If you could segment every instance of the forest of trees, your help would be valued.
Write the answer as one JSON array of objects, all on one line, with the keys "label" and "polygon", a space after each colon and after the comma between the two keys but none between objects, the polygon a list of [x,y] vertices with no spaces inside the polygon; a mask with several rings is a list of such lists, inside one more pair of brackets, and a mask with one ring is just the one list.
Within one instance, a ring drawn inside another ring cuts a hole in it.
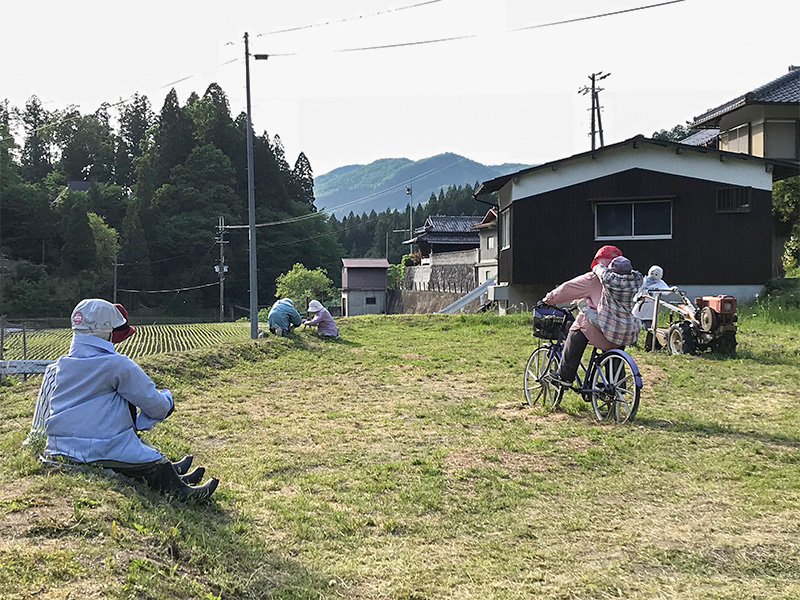
[{"label": "forest of trees", "polygon": [[[138,313],[208,318],[218,310],[216,226],[221,215],[228,225],[247,224],[246,115],[232,116],[224,90],[212,83],[201,97],[194,93],[182,104],[173,88],[157,113],[146,96],[138,95],[115,105],[104,105],[93,114],[82,114],[74,107],[49,112],[35,95],[21,109],[0,101],[0,280],[0,314],[23,317],[64,315],[83,297],[112,297],[115,276],[119,300]],[[269,305],[274,299],[276,277],[300,262],[310,269],[323,268],[338,286],[342,256],[385,256],[388,236],[390,262],[397,263],[408,248],[400,243],[409,233],[393,231],[408,228],[408,212],[389,211],[337,218],[315,211],[312,167],[302,151],[290,167],[279,136],[254,135],[254,173],[257,222],[275,225],[260,227],[257,234],[259,304]],[[232,307],[248,305],[248,237],[247,228],[230,230],[226,233],[226,303]],[[473,200],[471,185],[444,190],[414,210],[414,226],[419,226],[429,214],[482,214],[487,207]]]},{"label": "forest of trees", "polygon": [[[21,109],[0,103],[0,249],[8,261],[4,262],[3,313],[27,316],[64,314],[83,296],[111,297],[115,258],[118,289],[151,291],[194,287],[215,282],[215,226],[222,215],[230,225],[247,223],[246,116],[231,117],[227,96],[217,84],[210,85],[202,97],[194,93],[181,105],[174,90],[168,93],[158,114],[153,111],[147,97],[138,95],[115,106],[104,105],[93,114],[81,114],[75,107],[49,113],[35,95]],[[292,169],[286,159],[280,138],[266,133],[254,137],[255,187],[258,223],[313,216],[313,174],[306,156],[300,153]],[[341,251],[324,218],[311,218],[258,230],[259,297],[270,300],[276,276],[300,259],[336,271]],[[133,308],[160,307],[170,314],[200,313],[218,303],[218,290],[211,287],[174,294],[120,292],[118,297]],[[232,303],[247,303],[247,229],[231,231],[226,249],[230,269],[226,289]]]}]

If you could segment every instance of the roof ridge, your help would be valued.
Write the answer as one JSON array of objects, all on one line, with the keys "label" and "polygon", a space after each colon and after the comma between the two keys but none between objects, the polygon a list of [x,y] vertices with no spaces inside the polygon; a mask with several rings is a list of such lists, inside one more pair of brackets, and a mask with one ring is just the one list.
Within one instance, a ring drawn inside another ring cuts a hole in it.
[{"label": "roof ridge", "polygon": [[756,102],[765,97],[771,92],[784,86],[788,83],[800,78],[800,68],[794,66],[790,66],[789,71],[769,82],[738,96],[731,100],[715,107],[708,109],[698,116],[694,117],[691,127],[694,127],[713,120],[728,112],[745,105],[749,102]]},{"label": "roof ridge", "polygon": [[773,80],[743,95],[748,99],[752,99],[761,94],[771,91],[777,87],[783,85],[793,78],[800,78],[800,67],[790,66],[788,72]]}]

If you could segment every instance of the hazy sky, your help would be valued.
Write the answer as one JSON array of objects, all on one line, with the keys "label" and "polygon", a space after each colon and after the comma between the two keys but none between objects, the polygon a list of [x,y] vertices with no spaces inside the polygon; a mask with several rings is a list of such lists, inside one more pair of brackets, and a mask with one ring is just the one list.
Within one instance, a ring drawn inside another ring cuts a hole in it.
[{"label": "hazy sky", "polygon": [[[244,31],[250,32],[250,53],[272,54],[267,61],[250,61],[254,130],[280,134],[292,165],[299,151],[306,152],[316,176],[343,165],[390,157],[418,159],[448,151],[488,164],[515,162],[535,164],[589,150],[590,97],[577,94],[592,72],[610,72],[601,95],[606,144],[679,124],[785,73],[790,64],[800,64],[800,2],[793,0],[689,0],[621,14],[545,27],[537,26],[655,4],[658,0],[294,0],[281,2],[140,0],[136,2],[5,0],[0,35],[0,96],[20,108],[35,93],[50,111],[75,103],[84,114],[94,112],[102,102],[118,102],[137,92],[147,95],[158,112],[170,87],[175,87],[182,104],[193,90],[202,95],[209,83],[218,82],[228,95],[234,116],[245,108]],[[348,52],[340,50],[420,42],[443,38],[464,38],[445,42]]]}]

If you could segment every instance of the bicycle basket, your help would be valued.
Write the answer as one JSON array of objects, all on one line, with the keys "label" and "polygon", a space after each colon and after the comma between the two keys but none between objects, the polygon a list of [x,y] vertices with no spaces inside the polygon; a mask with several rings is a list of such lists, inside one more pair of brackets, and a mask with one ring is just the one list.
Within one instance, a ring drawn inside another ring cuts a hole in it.
[{"label": "bicycle basket", "polygon": [[554,340],[558,339],[560,334],[565,333],[573,321],[571,313],[554,307],[543,306],[534,308],[533,321],[533,336],[541,339]]}]

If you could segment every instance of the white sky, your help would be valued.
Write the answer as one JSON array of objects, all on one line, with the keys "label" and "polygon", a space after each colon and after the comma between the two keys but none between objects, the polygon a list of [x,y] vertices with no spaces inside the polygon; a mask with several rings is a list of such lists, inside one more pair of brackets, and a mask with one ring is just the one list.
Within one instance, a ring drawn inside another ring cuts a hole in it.
[{"label": "white sky", "polygon": [[[209,83],[218,82],[229,96],[233,116],[245,109],[244,32],[250,32],[250,53],[298,53],[250,63],[254,131],[281,135],[290,164],[304,151],[317,176],[340,166],[391,157],[423,158],[448,151],[488,164],[515,162],[535,164],[589,150],[590,97],[577,94],[592,72],[610,72],[601,95],[606,144],[675,126],[785,73],[790,64],[800,64],[800,3],[796,0],[694,0],[569,24],[511,32],[507,30],[644,6],[660,0],[437,0],[412,8],[426,0],[294,0],[281,2],[140,0],[133,2],[4,0],[0,41],[0,96],[20,108],[35,93],[50,111],[78,104],[82,113],[93,113],[103,101],[113,103],[138,92],[147,95],[157,113],[170,87],[175,87],[182,104],[193,90],[202,95]],[[359,52],[338,52],[334,50],[475,35],[465,40]],[[313,27],[275,35],[276,30],[309,25]]]}]

